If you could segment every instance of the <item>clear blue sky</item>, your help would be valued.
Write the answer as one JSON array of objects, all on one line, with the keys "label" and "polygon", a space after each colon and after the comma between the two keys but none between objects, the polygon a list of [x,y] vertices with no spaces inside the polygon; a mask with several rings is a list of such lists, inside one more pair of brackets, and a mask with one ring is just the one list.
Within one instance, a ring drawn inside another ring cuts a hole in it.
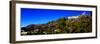
[{"label": "clear blue sky", "polygon": [[33,24],[43,24],[53,20],[56,20],[62,17],[76,16],[78,16],[85,12],[85,14],[91,14],[91,11],[83,11],[79,10],[81,11],[71,10],[62,10],[48,9],[43,9],[29,8],[21,8],[21,27],[28,26],[26,25]]}]

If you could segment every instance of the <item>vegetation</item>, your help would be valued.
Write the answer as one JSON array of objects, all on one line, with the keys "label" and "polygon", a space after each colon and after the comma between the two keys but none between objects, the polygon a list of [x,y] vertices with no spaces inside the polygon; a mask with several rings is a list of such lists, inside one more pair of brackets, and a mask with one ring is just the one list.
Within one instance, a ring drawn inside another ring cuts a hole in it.
[{"label": "vegetation", "polygon": [[77,18],[69,19],[65,17],[59,19],[55,21],[51,21],[45,24],[36,24],[38,25],[34,24],[31,24],[25,27],[22,27],[21,30],[21,35],[37,35],[41,34],[39,35],[44,34],[52,34],[65,33],[85,33],[92,32],[92,16],[90,15],[81,15]]}]

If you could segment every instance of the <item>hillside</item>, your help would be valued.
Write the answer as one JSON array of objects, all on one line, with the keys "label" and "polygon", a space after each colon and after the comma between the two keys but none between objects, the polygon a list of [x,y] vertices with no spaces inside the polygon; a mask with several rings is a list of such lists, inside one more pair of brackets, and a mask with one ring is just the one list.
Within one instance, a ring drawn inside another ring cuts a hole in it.
[{"label": "hillside", "polygon": [[25,27],[22,27],[21,30],[21,35],[35,35],[48,34],[52,34],[65,33],[85,33],[92,32],[92,16],[90,15],[81,15],[77,18],[69,19],[65,17],[57,19],[56,21],[51,21],[45,24],[31,24]]}]

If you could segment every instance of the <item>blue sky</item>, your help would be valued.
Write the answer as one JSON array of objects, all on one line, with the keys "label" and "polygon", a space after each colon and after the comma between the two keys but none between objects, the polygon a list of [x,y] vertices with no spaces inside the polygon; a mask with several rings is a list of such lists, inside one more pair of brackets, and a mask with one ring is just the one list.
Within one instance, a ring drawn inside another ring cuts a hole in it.
[{"label": "blue sky", "polygon": [[62,10],[48,9],[43,9],[29,8],[21,8],[21,27],[28,26],[26,25],[33,24],[44,24],[50,21],[59,19],[59,18],[73,16],[78,16],[82,14],[83,13],[87,14],[91,14],[91,11],[85,11],[77,10],[79,11],[75,10]]}]

